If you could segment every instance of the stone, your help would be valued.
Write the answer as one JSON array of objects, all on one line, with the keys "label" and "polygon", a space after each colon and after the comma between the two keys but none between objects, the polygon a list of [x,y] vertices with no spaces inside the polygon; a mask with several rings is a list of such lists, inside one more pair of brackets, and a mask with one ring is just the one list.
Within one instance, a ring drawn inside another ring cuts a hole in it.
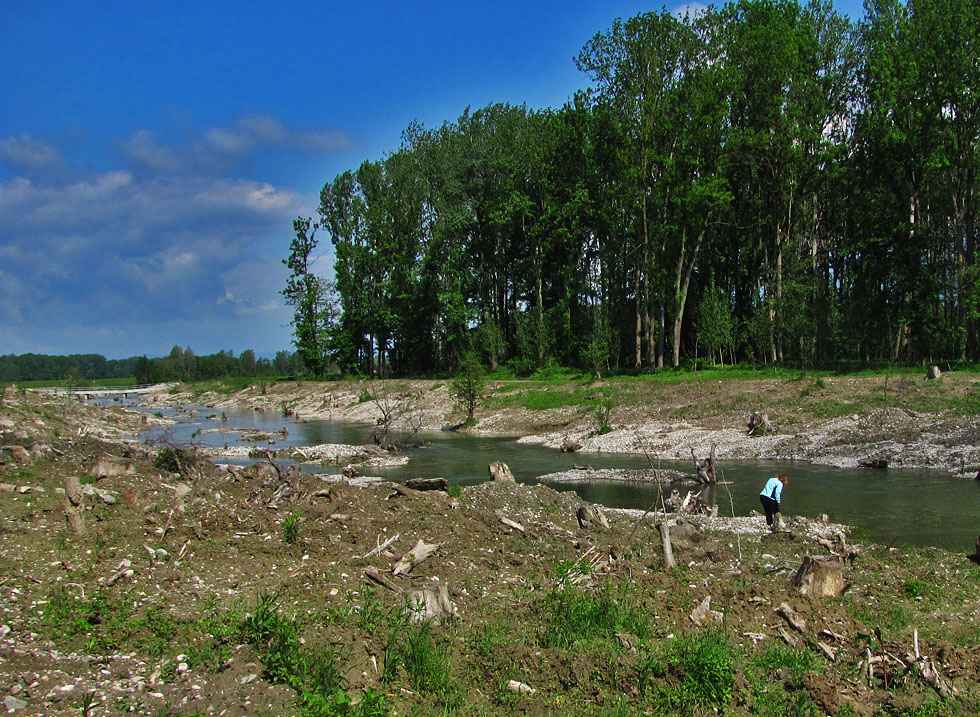
[{"label": "stone", "polygon": [[8,712],[10,713],[27,708],[27,704],[25,701],[13,696],[8,695],[4,700],[4,705]]}]

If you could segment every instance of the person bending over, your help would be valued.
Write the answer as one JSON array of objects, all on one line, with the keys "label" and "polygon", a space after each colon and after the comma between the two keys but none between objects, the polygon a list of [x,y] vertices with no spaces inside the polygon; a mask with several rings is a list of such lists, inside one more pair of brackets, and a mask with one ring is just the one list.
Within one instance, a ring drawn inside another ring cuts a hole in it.
[{"label": "person bending over", "polygon": [[767,524],[772,532],[782,529],[782,519],[780,509],[781,495],[783,487],[788,483],[788,478],[785,474],[779,473],[769,479],[766,484],[760,495],[760,500],[765,512]]}]

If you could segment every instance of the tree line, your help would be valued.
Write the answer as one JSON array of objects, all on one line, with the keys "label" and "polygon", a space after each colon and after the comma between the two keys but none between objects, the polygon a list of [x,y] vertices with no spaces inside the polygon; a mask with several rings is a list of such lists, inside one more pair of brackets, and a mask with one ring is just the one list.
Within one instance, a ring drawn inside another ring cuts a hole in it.
[{"label": "tree line", "polygon": [[243,351],[236,357],[231,350],[208,355],[196,355],[190,347],[174,346],[167,356],[154,358],[139,356],[122,359],[108,359],[98,354],[77,354],[61,356],[30,354],[0,356],[0,382],[69,380],[82,381],[131,378],[141,384],[168,381],[183,381],[206,380],[238,376],[292,376],[308,373],[304,363],[296,352],[278,351],[273,360],[256,356],[251,349]]},{"label": "tree line", "polygon": [[[866,19],[855,23],[818,0],[742,0],[683,18],[665,11],[640,14],[593,36],[575,60],[589,84],[559,110],[495,104],[471,111],[437,128],[409,125],[397,150],[337,176],[323,187],[317,219],[298,218],[288,260],[291,276],[283,294],[296,311],[295,344],[312,372],[321,373],[331,360],[349,371],[419,374],[454,371],[471,351],[491,368],[506,362],[520,373],[550,362],[593,370],[658,368],[697,356],[729,361],[820,363],[841,360],[978,358],[975,181],[980,152],[980,6],[973,0],[868,0]],[[334,247],[334,281],[328,284],[310,265],[323,234]]]}]

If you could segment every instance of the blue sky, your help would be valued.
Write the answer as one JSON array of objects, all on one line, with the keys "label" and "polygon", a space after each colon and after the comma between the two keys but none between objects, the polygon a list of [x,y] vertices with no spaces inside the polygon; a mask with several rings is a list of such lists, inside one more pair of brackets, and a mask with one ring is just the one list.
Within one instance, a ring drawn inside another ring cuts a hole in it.
[{"label": "blue sky", "polygon": [[[609,28],[614,19],[661,8],[632,0],[501,0],[491,3],[362,0],[358,2],[12,2],[0,2],[0,353],[98,353],[112,358],[165,355],[175,343],[202,354],[251,348],[263,356],[291,346],[290,313],[280,296],[294,217],[314,215],[321,186],[339,173],[398,148],[401,132],[414,120],[430,128],[494,101],[557,108],[587,84],[572,59],[591,36]],[[840,11],[859,17],[860,2],[835,2]],[[323,236],[323,273],[327,274],[329,240]]]}]

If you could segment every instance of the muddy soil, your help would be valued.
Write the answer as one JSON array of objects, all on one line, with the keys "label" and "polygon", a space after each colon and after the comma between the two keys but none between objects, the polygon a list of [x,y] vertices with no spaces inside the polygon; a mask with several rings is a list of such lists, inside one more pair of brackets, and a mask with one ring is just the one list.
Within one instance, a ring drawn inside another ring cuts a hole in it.
[{"label": "muddy soil", "polygon": [[[962,554],[853,544],[844,527],[790,518],[784,532],[770,534],[761,518],[668,517],[677,567],[666,567],[656,515],[605,510],[608,527],[581,527],[575,493],[495,481],[454,491],[412,492],[385,482],[356,485],[288,471],[271,459],[247,469],[220,467],[189,452],[172,457],[133,439],[149,420],[118,409],[99,409],[40,394],[7,391],[0,412],[0,694],[9,713],[23,715],[183,714],[266,715],[367,713],[396,714],[975,714],[980,707],[976,679],[980,671],[980,567]],[[379,410],[354,387],[298,395],[275,386],[253,389],[256,402],[314,417],[316,405],[345,419]],[[842,555],[845,591],[835,598],[804,595],[791,583],[805,555]],[[405,590],[446,586],[448,619],[414,627],[404,609]],[[484,430],[510,433],[563,420],[515,407],[477,415]],[[337,672],[328,682],[340,692],[327,704],[298,676],[315,655],[328,655]],[[66,519],[66,487],[73,476],[82,484],[85,535],[73,531]],[[453,421],[448,397],[415,406],[430,426]],[[438,548],[397,576],[392,568],[420,540]],[[590,419],[570,416],[548,435],[575,437]],[[400,386],[399,392],[420,401],[445,389],[431,385]],[[174,393],[166,399],[191,403],[243,399]],[[368,575],[385,575],[386,588]]]}]

